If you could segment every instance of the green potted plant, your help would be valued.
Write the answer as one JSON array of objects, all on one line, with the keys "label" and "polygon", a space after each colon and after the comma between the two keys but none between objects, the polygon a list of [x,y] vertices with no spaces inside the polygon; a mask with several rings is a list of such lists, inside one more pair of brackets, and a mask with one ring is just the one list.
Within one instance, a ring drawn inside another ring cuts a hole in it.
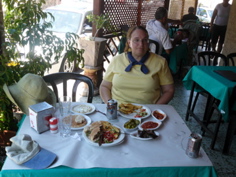
[{"label": "green potted plant", "polygon": [[[0,13],[1,22],[2,22],[0,30],[1,35],[0,76],[0,133],[3,137],[4,130],[10,130],[17,131],[17,120],[14,115],[14,107],[11,102],[7,97],[3,89],[3,84],[11,85],[20,80],[25,74],[30,73],[37,74],[43,76],[46,70],[52,67],[52,60],[57,61],[61,56],[64,51],[69,61],[73,62],[77,60],[77,64],[81,63],[82,66],[84,61],[82,54],[83,54],[83,49],[76,48],[76,42],[79,37],[75,34],[71,33],[67,33],[65,42],[56,36],[51,32],[47,30],[51,25],[51,23],[44,20],[49,16],[53,15],[42,11],[42,5],[46,2],[43,0],[38,0],[37,2],[29,0],[23,0],[19,1],[11,0],[4,0],[6,8],[5,14]],[[22,59],[22,50],[23,48],[25,53],[24,55],[25,59]],[[39,54],[37,48],[41,48]],[[5,30],[1,28],[5,26]]]},{"label": "green potted plant", "polygon": [[114,27],[113,26],[108,15],[104,14],[98,15],[90,14],[86,16],[89,22],[91,22],[95,25],[96,29],[96,34],[95,32],[94,36],[86,37],[82,38],[82,36],[79,41],[80,47],[81,48],[85,51],[83,55],[85,60],[85,66],[98,67],[103,65],[103,55],[105,48],[107,39],[105,38],[97,37],[98,32],[105,29],[111,31],[112,31]]}]

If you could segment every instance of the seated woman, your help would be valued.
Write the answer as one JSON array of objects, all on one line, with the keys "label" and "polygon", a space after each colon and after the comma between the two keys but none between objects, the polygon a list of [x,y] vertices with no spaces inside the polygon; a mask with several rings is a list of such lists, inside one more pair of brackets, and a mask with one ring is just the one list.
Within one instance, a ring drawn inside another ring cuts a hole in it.
[{"label": "seated woman", "polygon": [[166,60],[166,59],[149,51],[149,38],[147,30],[141,26],[136,26],[130,28],[127,33],[127,40],[126,45],[125,52],[114,57],[107,69],[106,73],[100,86],[100,93],[101,97],[106,104],[108,100],[113,99],[117,100],[119,104],[122,103],[129,103],[152,104],[166,104],[173,98],[174,94],[174,82]]}]

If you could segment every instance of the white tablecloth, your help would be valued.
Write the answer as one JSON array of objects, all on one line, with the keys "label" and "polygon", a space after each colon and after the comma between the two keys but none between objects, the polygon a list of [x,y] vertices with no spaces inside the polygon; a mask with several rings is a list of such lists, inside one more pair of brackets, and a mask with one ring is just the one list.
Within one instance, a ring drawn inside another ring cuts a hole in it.
[{"label": "white tablecloth", "polygon": [[[152,110],[158,108],[163,110],[168,116],[161,126],[157,131],[160,133],[160,137],[156,139],[145,141],[134,139],[127,135],[125,137],[124,142],[118,145],[110,147],[98,147],[90,145],[83,139],[80,141],[71,137],[67,138],[63,138],[59,136],[59,133],[53,134],[49,131],[39,134],[30,127],[28,116],[24,121],[18,134],[27,134],[31,135],[32,139],[38,142],[40,146],[57,154],[58,158],[57,160],[50,168],[56,167],[62,165],[74,168],[81,168],[79,169],[96,167],[111,168],[121,168],[144,167],[164,167],[187,166],[213,166],[203,149],[200,150],[200,157],[195,159],[188,157],[185,153],[185,149],[187,145],[188,138],[191,132],[190,131],[182,119],[172,106],[168,105],[145,105]],[[7,158],[2,170],[13,169],[25,169],[27,168],[16,164],[8,158]],[[92,121],[107,120],[106,116],[98,112],[95,112],[89,115]],[[118,121],[112,122],[112,123],[120,127],[129,119],[118,116]],[[96,109],[106,113],[106,105],[102,104],[95,104]],[[154,119],[151,116],[144,120]],[[81,135],[82,130],[76,131]]]}]

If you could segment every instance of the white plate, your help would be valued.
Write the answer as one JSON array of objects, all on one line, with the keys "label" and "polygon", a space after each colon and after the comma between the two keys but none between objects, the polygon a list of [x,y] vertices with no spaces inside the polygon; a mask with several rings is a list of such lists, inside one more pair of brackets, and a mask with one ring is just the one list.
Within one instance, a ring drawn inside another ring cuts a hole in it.
[{"label": "white plate", "polygon": [[80,130],[84,128],[86,126],[87,126],[91,124],[91,120],[89,116],[88,118],[88,116],[84,114],[77,113],[72,115],[80,115],[84,116],[85,120],[86,118],[87,124],[81,127],[75,128],[71,127],[71,130]]},{"label": "white plate", "polygon": [[154,122],[158,123],[158,126],[154,128],[149,128],[145,130],[153,130],[157,129],[161,126],[162,122],[156,119],[157,120],[150,120],[143,122],[140,124],[139,124],[138,128],[141,130],[143,130],[142,125],[147,122]]},{"label": "white plate", "polygon": [[[137,132],[133,133],[131,133],[130,136],[131,137],[135,139],[146,141],[144,140],[150,140],[154,139],[150,137],[151,138],[143,138],[139,137]],[[160,132],[154,131],[155,133],[158,137],[157,138],[160,136],[159,133]]]},{"label": "white plate", "polygon": [[[72,111],[75,113],[90,114],[94,112],[96,108],[95,107],[93,104],[89,103],[77,103],[74,107],[73,105]],[[86,107],[90,107],[91,108],[90,111],[85,111],[81,110],[81,107],[84,107],[82,106]]]},{"label": "white plate", "polygon": [[148,118],[151,114],[151,110],[146,106],[144,106],[139,104],[135,104],[131,103],[134,105],[138,105],[143,107],[140,109],[146,109],[147,115],[143,117],[139,117],[135,118],[135,115],[138,113],[125,114],[119,111],[118,111],[121,116],[125,118],[132,119],[137,119],[138,118],[143,119]]},{"label": "white plate", "polygon": [[[160,109],[156,109],[152,111],[152,116],[155,120],[164,121],[165,120],[167,116],[165,112]],[[158,112],[164,116],[163,119],[158,119],[153,115],[154,111],[157,111]]]},{"label": "white plate", "polygon": [[125,134],[123,130],[119,127],[115,125],[112,125],[118,127],[120,129],[121,133],[119,136],[119,138],[115,140],[115,141],[111,143],[107,143],[103,144],[100,146],[99,145],[99,144],[92,141],[87,137],[84,131],[83,131],[82,135],[86,142],[91,145],[99,147],[108,147],[114,146],[119,144],[123,142],[124,140]]}]

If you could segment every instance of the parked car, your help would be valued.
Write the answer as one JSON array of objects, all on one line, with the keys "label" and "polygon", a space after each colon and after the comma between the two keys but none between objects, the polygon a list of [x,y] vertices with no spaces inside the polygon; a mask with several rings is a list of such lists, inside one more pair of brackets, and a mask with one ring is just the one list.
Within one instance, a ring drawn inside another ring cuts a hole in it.
[{"label": "parked car", "polygon": [[[53,32],[53,33],[62,39],[64,38],[65,34],[65,33],[69,32],[74,33],[78,35],[80,35],[83,33],[91,33],[92,31],[92,24],[89,24],[89,23],[86,17],[87,15],[92,13],[92,3],[87,3],[77,2],[79,3],[67,4],[62,4],[50,7],[45,9],[45,12],[49,12],[53,15],[55,19],[54,22],[52,19],[48,19],[48,21],[53,21],[52,23],[52,28],[47,29]],[[66,55],[62,55],[64,56],[57,62],[59,63],[53,63],[53,67],[55,71],[58,72],[71,72],[75,70],[75,63],[71,64],[67,61]],[[55,70],[55,66],[57,69]]]},{"label": "parked car", "polygon": [[198,7],[197,10],[196,14],[199,18],[199,21],[206,23],[210,23],[213,13],[213,9],[202,7]]}]

